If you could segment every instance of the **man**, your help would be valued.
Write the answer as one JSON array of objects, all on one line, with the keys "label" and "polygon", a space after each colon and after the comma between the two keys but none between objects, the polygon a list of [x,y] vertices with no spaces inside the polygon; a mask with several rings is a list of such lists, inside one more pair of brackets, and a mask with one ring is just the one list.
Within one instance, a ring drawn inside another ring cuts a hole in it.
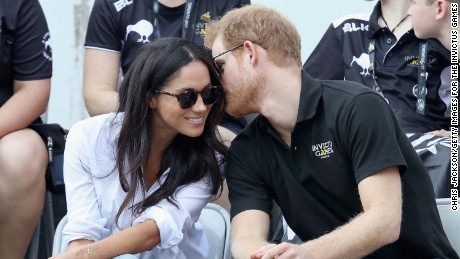
[{"label": "man", "polygon": [[392,0],[379,0],[370,14],[352,14],[336,20],[330,25],[319,43],[308,58],[303,67],[312,77],[324,80],[345,80],[359,82],[381,93],[388,102],[403,129],[419,155],[428,171],[434,187],[436,198],[449,198],[451,193],[450,176],[450,134],[451,118],[450,55],[449,51],[443,47],[439,41],[432,39],[424,41],[417,38],[411,25],[411,18],[408,14],[408,10],[411,5],[410,1]]},{"label": "man", "polygon": [[[300,38],[294,26],[277,12],[261,6],[253,5],[229,12],[210,27],[204,45],[211,47],[217,67],[221,70],[224,86],[227,92],[227,112],[234,116],[243,116],[250,113],[261,113],[232,143],[226,174],[230,193],[232,224],[232,253],[235,258],[354,258],[371,256],[384,258],[420,257],[458,258],[444,233],[436,207],[433,189],[426,171],[384,99],[376,93],[356,83],[341,81],[321,81],[313,79],[301,69],[300,52]],[[278,203],[288,224],[305,243],[300,245],[283,243],[278,245],[267,243],[269,216],[273,201]]]},{"label": "man", "polygon": [[52,72],[52,56],[50,42],[50,36],[46,20],[38,0],[0,0],[0,258],[24,258],[28,245],[41,214],[45,197],[45,173],[48,163],[46,147],[38,134],[27,127],[31,124],[41,122],[39,116],[46,111],[49,98]]},{"label": "man", "polygon": [[422,39],[435,38],[440,41],[445,48],[452,51],[451,38],[451,4],[454,3],[458,5],[458,0],[412,0],[408,13],[412,19],[412,26],[417,37]]}]

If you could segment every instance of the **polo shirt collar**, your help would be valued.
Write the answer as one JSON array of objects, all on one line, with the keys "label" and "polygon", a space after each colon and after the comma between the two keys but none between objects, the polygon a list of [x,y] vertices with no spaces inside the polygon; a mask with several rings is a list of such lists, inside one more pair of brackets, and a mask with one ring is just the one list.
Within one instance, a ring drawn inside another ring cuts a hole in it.
[{"label": "polo shirt collar", "polygon": [[381,15],[381,5],[380,0],[375,6],[373,10],[369,19],[369,38],[371,38],[375,37],[375,35],[381,28],[382,27],[378,24],[378,20]]},{"label": "polo shirt collar", "polygon": [[299,108],[296,123],[310,119],[316,114],[316,110],[322,93],[321,81],[312,78],[312,77],[302,69],[301,74],[302,78],[301,85],[301,90],[299,104]]},{"label": "polo shirt collar", "polygon": [[[313,79],[309,74],[302,69],[301,72],[301,91],[300,96],[298,113],[296,123],[312,118],[316,113],[316,109],[320,99],[322,93],[322,89],[321,85],[320,80]],[[268,120],[264,117],[260,115],[259,126],[266,129],[272,129],[272,127]]]}]

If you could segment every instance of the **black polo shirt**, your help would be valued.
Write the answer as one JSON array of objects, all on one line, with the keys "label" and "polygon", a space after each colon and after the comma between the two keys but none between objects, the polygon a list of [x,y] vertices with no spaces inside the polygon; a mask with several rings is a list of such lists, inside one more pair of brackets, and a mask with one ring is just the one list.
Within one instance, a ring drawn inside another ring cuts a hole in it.
[{"label": "black polo shirt", "polygon": [[297,122],[291,136],[291,147],[287,146],[265,117],[259,116],[232,142],[226,173],[230,192],[231,210],[232,217],[245,210],[254,209],[269,213],[274,199],[279,205],[288,224],[301,239],[305,241],[319,237],[347,223],[350,219],[362,211],[357,186],[360,181],[380,170],[397,165],[401,171],[404,197],[402,230],[399,241],[380,249],[373,254],[380,257],[444,257],[456,258],[443,231],[436,206],[432,184],[424,167],[384,99],[369,89],[356,83],[344,81],[319,81],[302,72],[302,85]]},{"label": "black polo shirt", "polygon": [[421,40],[416,37],[412,29],[408,31],[398,39],[389,29],[380,27],[378,20],[381,15],[381,5],[379,1],[371,14],[357,14],[344,17],[333,22],[329,27],[319,43],[307,60],[303,67],[312,77],[325,80],[347,80],[361,83],[369,87],[373,86],[374,82],[370,68],[370,61],[368,52],[370,38],[375,39],[375,69],[378,84],[389,103],[405,132],[412,133],[420,132],[422,133],[442,129],[450,130],[450,52],[438,41],[434,39],[428,40],[427,53],[427,68],[428,76],[426,84],[427,89],[425,115],[416,114],[418,78],[418,69],[420,61],[420,46]]}]

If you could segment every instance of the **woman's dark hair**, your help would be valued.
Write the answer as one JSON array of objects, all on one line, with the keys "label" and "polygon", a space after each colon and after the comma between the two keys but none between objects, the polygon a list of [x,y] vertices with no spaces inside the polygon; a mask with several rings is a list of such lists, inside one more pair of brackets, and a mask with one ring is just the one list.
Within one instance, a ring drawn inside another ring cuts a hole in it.
[{"label": "woman's dark hair", "polygon": [[[221,80],[216,70],[209,50],[191,41],[179,38],[162,38],[142,46],[123,80],[119,93],[120,102],[118,112],[125,112],[116,147],[116,166],[122,188],[128,194],[119,209],[116,218],[117,222],[121,213],[133,199],[139,186],[145,192],[144,180],[142,167],[149,157],[152,137],[152,114],[154,110],[149,107],[149,100],[156,90],[160,90],[169,82],[177,76],[181,68],[194,61],[199,61],[208,67],[212,85],[221,86]],[[197,137],[189,137],[179,133],[168,147],[163,151],[158,177],[168,168],[170,168],[169,175],[159,189],[132,207],[133,213],[139,213],[165,199],[177,206],[173,196],[174,192],[183,186],[200,180],[205,177],[209,177],[213,187],[212,193],[216,194],[221,190],[223,179],[219,168],[226,158],[227,148],[223,145],[217,132],[217,126],[225,112],[225,96],[222,96],[213,106],[206,120],[203,133]],[[215,155],[221,153],[223,159],[218,160]]]}]

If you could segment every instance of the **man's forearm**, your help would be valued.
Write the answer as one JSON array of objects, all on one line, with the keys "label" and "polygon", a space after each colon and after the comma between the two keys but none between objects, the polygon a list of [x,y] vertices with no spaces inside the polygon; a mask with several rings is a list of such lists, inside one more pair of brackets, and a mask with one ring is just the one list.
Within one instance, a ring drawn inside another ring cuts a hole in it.
[{"label": "man's forearm", "polygon": [[399,230],[393,222],[389,222],[384,216],[385,212],[372,211],[374,212],[362,213],[346,224],[330,233],[313,240],[307,242],[302,245],[303,249],[306,253],[308,258],[360,258],[373,252],[386,244],[394,242],[399,237]]},{"label": "man's forearm", "polygon": [[242,238],[234,238],[232,244],[232,255],[234,259],[246,259],[250,258],[250,255],[255,252],[261,247],[269,244],[267,241],[261,240],[251,237],[246,237]]}]

